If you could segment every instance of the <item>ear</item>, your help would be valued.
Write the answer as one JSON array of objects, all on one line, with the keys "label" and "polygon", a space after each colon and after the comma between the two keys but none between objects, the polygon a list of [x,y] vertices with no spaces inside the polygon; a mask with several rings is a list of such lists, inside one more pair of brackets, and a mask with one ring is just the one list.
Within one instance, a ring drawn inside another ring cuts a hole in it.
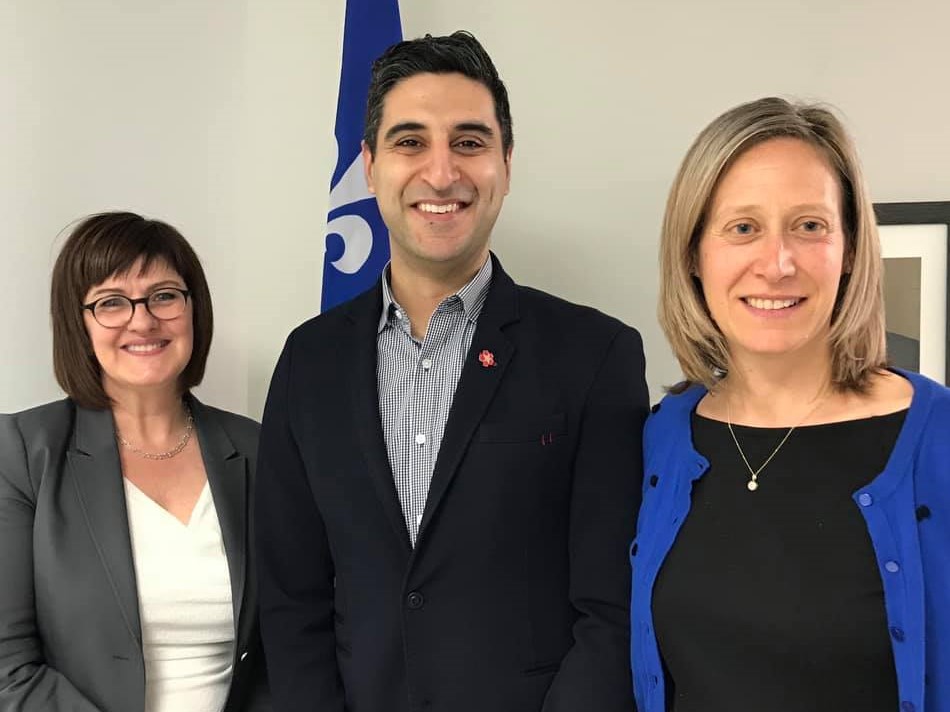
[{"label": "ear", "polygon": [[504,195],[508,195],[510,190],[511,171],[513,151],[513,143],[508,149],[505,156],[505,165],[506,177]]},{"label": "ear", "polygon": [[363,160],[364,176],[367,187],[370,193],[375,195],[375,189],[373,176],[374,158],[372,151],[366,141],[361,141],[361,155]]},{"label": "ear", "polygon": [[694,252],[688,259],[688,274],[692,279],[701,284],[699,264],[699,257]]}]

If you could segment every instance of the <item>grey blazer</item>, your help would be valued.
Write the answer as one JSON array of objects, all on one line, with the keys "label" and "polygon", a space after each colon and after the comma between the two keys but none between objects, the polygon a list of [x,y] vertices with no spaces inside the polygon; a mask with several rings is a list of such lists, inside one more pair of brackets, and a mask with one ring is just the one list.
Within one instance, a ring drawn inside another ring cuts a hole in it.
[{"label": "grey blazer", "polygon": [[[12,415],[0,415],[0,712],[143,712],[145,700],[145,676],[138,599],[124,491],[111,411],[85,409],[66,399]],[[230,572],[236,627],[234,673],[225,710],[229,712],[270,711],[258,626],[251,507],[259,425],[247,418],[203,405],[191,397],[197,435],[220,525]]]}]

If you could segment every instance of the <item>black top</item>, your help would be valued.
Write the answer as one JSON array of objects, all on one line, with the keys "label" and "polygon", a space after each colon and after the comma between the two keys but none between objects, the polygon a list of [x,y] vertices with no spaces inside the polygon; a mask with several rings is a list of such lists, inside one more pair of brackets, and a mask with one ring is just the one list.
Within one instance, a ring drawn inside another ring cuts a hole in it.
[{"label": "black top", "polygon": [[[653,608],[656,633],[669,678],[669,708],[675,712],[760,711],[779,712],[892,712],[898,705],[896,676],[885,614],[882,581],[864,520],[851,494],[872,480],[885,466],[907,411],[884,416],[798,428],[758,477],[759,488],[751,493],[746,486],[750,476],[724,423],[692,415],[694,448],[710,461],[710,470],[694,487],[691,510],[661,570],[655,587]],[[752,468],[759,467],[783,438],[788,428],[733,427]]]}]

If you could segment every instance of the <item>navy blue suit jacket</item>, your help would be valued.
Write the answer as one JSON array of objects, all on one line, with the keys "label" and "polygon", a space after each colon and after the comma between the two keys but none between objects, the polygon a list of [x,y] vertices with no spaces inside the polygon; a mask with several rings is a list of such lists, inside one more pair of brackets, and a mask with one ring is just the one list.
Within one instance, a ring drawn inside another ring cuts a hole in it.
[{"label": "navy blue suit jacket", "polygon": [[[415,549],[411,546],[388,460],[378,408],[376,335],[382,305],[380,286],[300,326],[290,335],[274,374],[263,420],[257,498],[262,628],[276,709],[285,712],[405,712],[421,710],[444,712],[629,712],[633,707],[629,659],[629,572],[627,548],[634,534],[641,487],[641,428],[649,407],[641,339],[636,331],[599,312],[514,284],[496,261],[490,287],[447,421]],[[493,353],[497,365],[486,367],[476,358],[483,349]]]}]

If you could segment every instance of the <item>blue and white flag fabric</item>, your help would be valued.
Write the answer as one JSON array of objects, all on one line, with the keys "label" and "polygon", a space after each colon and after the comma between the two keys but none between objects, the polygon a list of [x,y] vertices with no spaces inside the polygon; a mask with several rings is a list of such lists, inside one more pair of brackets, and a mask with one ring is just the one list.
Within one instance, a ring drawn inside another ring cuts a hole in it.
[{"label": "blue and white flag fabric", "polygon": [[389,258],[388,232],[379,213],[375,199],[369,192],[365,182],[360,149],[372,63],[387,48],[402,39],[398,0],[346,0],[341,76],[336,119],[337,164],[331,180],[330,198],[323,272],[321,311],[325,311],[359,294],[373,285]]}]

